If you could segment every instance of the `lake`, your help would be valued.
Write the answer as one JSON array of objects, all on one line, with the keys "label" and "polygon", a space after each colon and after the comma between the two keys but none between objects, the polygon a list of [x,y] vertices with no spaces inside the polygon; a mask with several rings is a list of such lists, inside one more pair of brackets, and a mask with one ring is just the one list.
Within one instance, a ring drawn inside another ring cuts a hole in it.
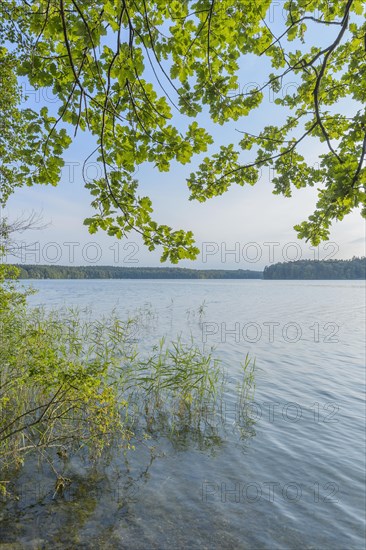
[{"label": "lake", "polygon": [[[162,434],[153,438],[154,455],[142,446],[124,456],[115,455],[100,473],[54,501],[46,490],[49,474],[44,471],[22,473],[24,494],[10,516],[6,505],[1,512],[0,541],[18,543],[20,548],[90,548],[161,549],[363,549],[365,529],[365,409],[364,405],[365,361],[365,283],[361,281],[278,281],[256,280],[227,281],[87,280],[22,281],[39,290],[29,301],[34,305],[44,304],[48,307],[74,306],[91,309],[95,318],[114,310],[124,318],[138,310],[149,322],[134,335],[139,347],[147,352],[163,336],[173,340],[179,333],[183,339],[191,338],[222,361],[233,394],[246,353],[256,359],[256,390],[250,409],[250,425],[244,425],[229,390],[224,403],[224,427],[219,438],[206,441],[184,438],[173,441]],[[75,463],[75,476],[83,477]]]}]

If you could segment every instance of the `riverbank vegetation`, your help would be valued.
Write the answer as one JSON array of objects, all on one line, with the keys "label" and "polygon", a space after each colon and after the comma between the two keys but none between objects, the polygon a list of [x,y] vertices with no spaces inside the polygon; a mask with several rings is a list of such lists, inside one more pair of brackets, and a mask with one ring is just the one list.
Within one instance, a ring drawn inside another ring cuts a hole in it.
[{"label": "riverbank vegetation", "polygon": [[[82,311],[46,311],[40,308],[30,308],[27,304],[27,291],[22,290],[12,278],[18,275],[16,268],[0,265],[0,361],[1,365],[0,386],[0,486],[6,495],[9,480],[30,460],[38,459],[49,465],[55,475],[55,494],[62,492],[69,480],[61,473],[66,461],[77,455],[94,464],[111,448],[126,452],[156,433],[171,435],[177,432],[211,434],[220,422],[220,406],[226,385],[225,370],[212,354],[201,349],[192,341],[183,341],[180,337],[171,343],[162,339],[146,353],[140,353],[136,339],[136,326],[143,324],[139,315],[123,321],[113,314],[106,318],[90,319]],[[254,389],[254,365],[247,356],[244,362],[243,379],[238,382],[238,403]]]}]

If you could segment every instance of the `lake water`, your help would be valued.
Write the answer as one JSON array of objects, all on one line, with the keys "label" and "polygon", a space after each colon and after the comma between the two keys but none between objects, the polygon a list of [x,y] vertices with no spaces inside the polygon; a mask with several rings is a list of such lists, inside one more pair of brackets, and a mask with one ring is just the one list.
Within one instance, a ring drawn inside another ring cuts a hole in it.
[{"label": "lake water", "polygon": [[[364,405],[365,361],[365,284],[361,281],[152,281],[105,280],[69,281],[31,281],[39,293],[29,299],[32,304],[45,304],[49,307],[76,306],[92,308],[95,317],[115,309],[122,318],[138,309],[155,320],[150,327],[136,335],[140,348],[147,350],[162,336],[187,338],[193,335],[196,343],[208,350],[213,346],[228,372],[229,382],[234,389],[246,353],[256,358],[256,391],[251,408],[252,425],[245,431],[229,394],[225,403],[225,429],[220,440],[209,443],[183,439],[174,443],[164,436],[156,437],[153,443],[156,449],[153,457],[143,446],[125,457],[118,456],[86,486],[81,484],[76,493],[54,500],[48,495],[40,502],[28,495],[18,503],[15,517],[3,509],[0,540],[24,548],[107,548],[146,549],[363,549],[365,530],[365,409]],[[43,471],[35,473],[31,481],[41,487],[47,476]]]}]

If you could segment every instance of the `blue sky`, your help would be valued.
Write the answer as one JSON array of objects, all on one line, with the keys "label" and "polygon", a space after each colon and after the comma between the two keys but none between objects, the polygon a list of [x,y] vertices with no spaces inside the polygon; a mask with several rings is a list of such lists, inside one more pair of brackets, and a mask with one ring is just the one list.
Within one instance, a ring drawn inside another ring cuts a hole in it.
[{"label": "blue sky", "polygon": [[[260,269],[273,262],[304,258],[346,258],[365,254],[365,225],[358,211],[333,226],[330,239],[333,244],[324,244],[314,251],[308,243],[297,240],[293,225],[306,219],[313,211],[316,201],[316,189],[295,190],[292,198],[288,199],[272,194],[271,175],[265,168],[260,182],[253,187],[233,187],[225,195],[211,199],[205,203],[190,202],[185,179],[197,167],[201,157],[196,157],[190,165],[172,164],[170,173],[160,173],[151,165],[141,166],[136,175],[141,185],[141,193],[152,197],[156,220],[174,227],[193,230],[201,253],[195,262],[183,261],[181,267],[241,269]],[[55,188],[42,186],[17,190],[9,202],[4,214],[11,219],[24,215],[33,210],[42,213],[44,222],[49,224],[46,229],[22,236],[27,243],[36,241],[33,254],[29,249],[21,261],[32,263],[83,265],[90,264],[144,266],[160,266],[160,251],[149,253],[135,233],[130,234],[129,238],[119,242],[101,232],[90,236],[82,221],[91,215],[90,198],[81,177],[81,164],[93,148],[93,139],[80,133],[65,155],[65,165],[59,186]],[[245,119],[221,127],[212,123],[204,111],[197,121],[212,133],[215,143],[209,152],[214,153],[221,144],[235,143],[241,138],[236,129],[256,133],[264,124],[280,122],[285,113],[273,103],[274,97],[267,91],[261,107]],[[255,83],[264,83],[268,69],[268,61],[248,56],[242,62],[240,72],[241,91],[246,91]],[[25,81],[22,88],[29,97],[28,104],[38,108],[45,104],[52,110],[55,106],[52,93],[46,90],[34,92]],[[280,2],[274,2],[269,17],[276,33],[284,26]],[[317,142],[307,142],[303,150],[309,162],[315,163],[320,150]],[[86,175],[91,178],[98,174],[98,165],[90,161]],[[291,75],[284,83],[280,94],[297,84]],[[342,110],[351,112],[355,106],[348,102],[342,106]],[[319,36],[313,31],[308,36],[319,46]],[[178,116],[175,122],[184,128],[188,121]],[[328,39],[331,31],[322,35],[324,41]],[[250,159],[250,151],[244,159]]]}]

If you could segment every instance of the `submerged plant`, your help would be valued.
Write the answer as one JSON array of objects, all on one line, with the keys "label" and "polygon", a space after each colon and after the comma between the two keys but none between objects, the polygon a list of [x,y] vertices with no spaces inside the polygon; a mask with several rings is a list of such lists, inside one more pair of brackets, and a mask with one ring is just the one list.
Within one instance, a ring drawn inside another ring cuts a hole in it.
[{"label": "submerged plant", "polygon": [[[113,312],[109,317],[94,319],[81,310],[47,311],[41,308],[29,308],[26,303],[26,294],[17,288],[14,282],[5,282],[5,274],[9,276],[9,269],[2,268],[3,279],[0,283],[0,410],[0,473],[22,466],[29,455],[37,454],[41,460],[49,464],[56,477],[55,495],[62,494],[65,464],[76,453],[88,460],[98,458],[109,448],[121,447],[126,450],[151,435],[162,433],[182,438],[192,435],[202,442],[219,442],[220,407],[226,382],[226,373],[219,361],[198,346],[193,339],[187,342],[180,338],[168,343],[163,337],[149,354],[140,357],[135,336],[140,323],[145,327],[148,319],[155,323],[156,317],[150,314],[122,320]],[[241,405],[247,400],[254,389],[254,366],[247,355],[237,396]]]},{"label": "submerged plant", "polygon": [[215,403],[219,396],[220,382],[224,376],[224,372],[220,366],[218,361],[209,354],[204,353],[192,340],[187,344],[180,338],[172,342],[167,346],[163,337],[155,349],[155,353],[146,360],[136,362],[131,372],[127,387],[130,392],[131,401],[138,404],[139,414],[144,413],[147,426],[150,430],[152,425],[162,425],[172,431],[176,425],[184,422],[190,425],[197,425],[202,418],[207,407]]}]

